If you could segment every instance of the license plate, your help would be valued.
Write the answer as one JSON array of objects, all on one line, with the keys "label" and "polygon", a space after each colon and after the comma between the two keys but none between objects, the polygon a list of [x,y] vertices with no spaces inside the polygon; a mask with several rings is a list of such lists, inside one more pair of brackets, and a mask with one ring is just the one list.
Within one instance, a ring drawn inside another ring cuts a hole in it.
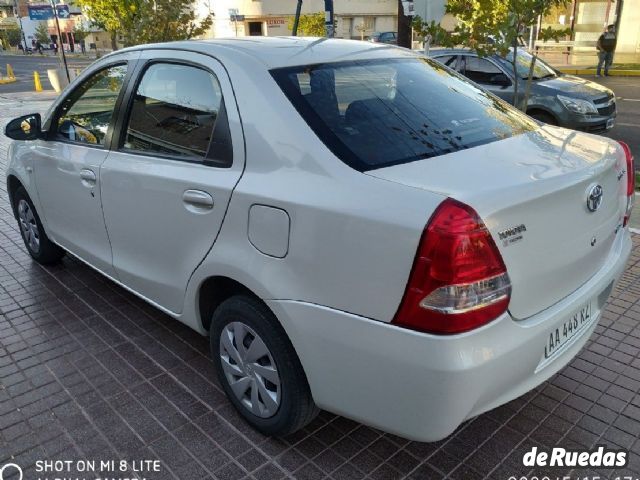
[{"label": "license plate", "polygon": [[592,322],[592,309],[591,302],[584,305],[562,324],[550,332],[548,336],[544,351],[544,359],[548,359],[562,350],[564,346],[570,342],[586,329]]},{"label": "license plate", "polygon": [[606,124],[606,128],[607,130],[613,128],[613,127],[615,123],[615,118],[611,118],[607,120]]}]

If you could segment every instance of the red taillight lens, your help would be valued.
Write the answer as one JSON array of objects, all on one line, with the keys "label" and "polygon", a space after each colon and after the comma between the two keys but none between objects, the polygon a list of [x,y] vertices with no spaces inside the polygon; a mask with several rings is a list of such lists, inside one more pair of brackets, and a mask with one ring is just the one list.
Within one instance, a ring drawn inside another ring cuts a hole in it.
[{"label": "red taillight lens", "polygon": [[627,203],[623,226],[627,225],[629,220],[632,208],[633,208],[635,196],[635,171],[634,158],[629,147],[625,142],[619,141],[619,143],[622,147],[625,155],[627,175]]},{"label": "red taillight lens", "polygon": [[493,320],[506,311],[509,303],[511,288],[505,265],[495,243],[479,216],[471,207],[448,198],[436,210],[423,234],[400,308],[393,320],[394,324],[421,331],[440,334],[454,334],[474,329]]}]

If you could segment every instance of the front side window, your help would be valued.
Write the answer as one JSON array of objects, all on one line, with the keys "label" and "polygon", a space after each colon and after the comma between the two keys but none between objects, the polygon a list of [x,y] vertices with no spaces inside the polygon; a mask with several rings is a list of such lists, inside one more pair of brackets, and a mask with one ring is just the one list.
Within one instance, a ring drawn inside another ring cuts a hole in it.
[{"label": "front side window", "polygon": [[57,118],[57,138],[79,143],[100,146],[104,146],[106,136],[127,71],[127,65],[118,65],[100,71],[92,76],[71,93],[63,102]]},{"label": "front side window", "polygon": [[[522,79],[528,79],[530,68],[533,61],[533,56],[529,53],[519,48],[516,53],[516,66],[517,76]],[[534,80],[549,78],[553,78],[557,76],[556,71],[540,58],[536,58],[532,74],[533,81]],[[508,53],[506,58],[501,57],[497,57],[498,61],[510,72],[513,72],[513,49]]]},{"label": "front side window", "polygon": [[[216,137],[228,146],[228,127],[220,85],[213,74],[196,66],[164,63],[155,63],[150,66],[144,74],[132,101],[123,149],[149,154],[167,155],[173,158],[202,162],[208,155],[212,140]],[[226,147],[217,145],[217,153]]]},{"label": "front side window", "polygon": [[455,55],[451,55],[453,56],[444,56],[434,57],[435,60],[451,68],[455,68],[457,56]]},{"label": "front side window", "polygon": [[527,116],[433,60],[417,58],[355,61],[291,67],[273,70],[271,74],[299,113],[318,136],[337,157],[354,168],[361,171],[438,156],[520,134],[538,128],[537,124]]}]

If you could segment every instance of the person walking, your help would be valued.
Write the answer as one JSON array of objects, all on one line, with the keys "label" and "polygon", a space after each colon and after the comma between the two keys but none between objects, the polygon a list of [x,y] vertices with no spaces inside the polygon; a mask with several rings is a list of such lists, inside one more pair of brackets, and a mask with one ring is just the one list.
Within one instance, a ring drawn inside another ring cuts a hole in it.
[{"label": "person walking", "polygon": [[612,64],[614,51],[616,46],[616,38],[615,25],[612,24],[607,26],[606,30],[598,39],[596,46],[598,53],[598,63],[596,77],[600,77],[601,75],[602,66],[604,65],[604,75],[609,77],[609,68]]}]

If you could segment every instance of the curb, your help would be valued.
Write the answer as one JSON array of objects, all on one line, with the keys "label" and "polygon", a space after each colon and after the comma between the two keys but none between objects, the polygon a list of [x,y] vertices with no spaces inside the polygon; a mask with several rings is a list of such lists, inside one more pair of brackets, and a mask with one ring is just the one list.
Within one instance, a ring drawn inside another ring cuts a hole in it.
[{"label": "curb", "polygon": [[[566,74],[577,75],[596,75],[596,69],[594,68],[581,69],[575,68],[556,68],[561,72]],[[640,70],[617,70],[613,69],[609,71],[609,76],[630,76],[628,77],[636,76],[640,76]]]}]

